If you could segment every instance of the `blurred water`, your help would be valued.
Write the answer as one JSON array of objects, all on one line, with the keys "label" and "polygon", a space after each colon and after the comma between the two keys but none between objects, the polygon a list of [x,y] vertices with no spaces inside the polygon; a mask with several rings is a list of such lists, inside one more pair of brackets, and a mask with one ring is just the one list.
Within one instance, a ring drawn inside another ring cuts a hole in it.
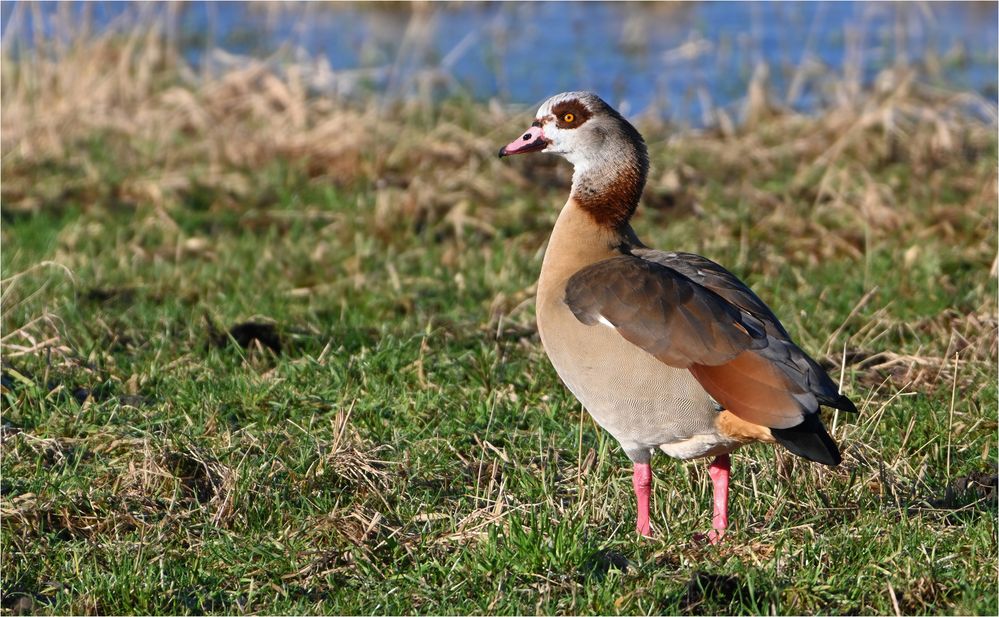
[{"label": "blurred water", "polygon": [[533,104],[556,92],[573,89],[593,89],[629,113],[650,110],[676,122],[702,124],[709,109],[726,108],[736,115],[755,70],[766,67],[772,92],[779,103],[806,110],[820,106],[833,95],[826,85],[845,80],[868,85],[885,66],[908,65],[920,71],[921,79],[944,88],[976,91],[994,104],[997,96],[997,3],[714,2],[662,3],[579,2],[422,4],[307,3],[279,4],[195,2],[183,4],[49,3],[32,6],[17,1],[0,4],[4,36],[29,49],[36,26],[48,35],[69,34],[82,23],[93,23],[95,30],[126,27],[137,20],[159,19],[193,64],[203,68],[235,59],[208,50],[221,49],[232,54],[311,61],[314,69],[305,75],[315,89],[351,96],[372,92],[393,97],[457,95]]}]

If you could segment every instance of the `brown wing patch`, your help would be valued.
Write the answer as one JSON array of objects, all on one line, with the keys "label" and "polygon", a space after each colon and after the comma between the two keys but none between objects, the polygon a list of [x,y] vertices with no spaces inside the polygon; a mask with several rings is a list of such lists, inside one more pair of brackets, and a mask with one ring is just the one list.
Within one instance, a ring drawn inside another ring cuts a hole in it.
[{"label": "brown wing patch", "polygon": [[587,121],[592,115],[589,109],[582,102],[577,99],[569,99],[560,102],[552,107],[552,113],[555,118],[557,127],[563,129],[568,129],[577,128]]},{"label": "brown wing patch", "polygon": [[767,305],[747,286],[733,274],[720,265],[702,256],[691,253],[658,251],[653,249],[637,249],[633,252],[638,256],[671,268],[681,273],[700,285],[712,290],[731,303],[751,313],[764,323],[769,334],[789,340],[789,336],[781,323]]},{"label": "brown wing patch", "polygon": [[585,268],[571,277],[566,285],[565,302],[582,324],[595,325],[603,319],[611,323],[625,339],[669,365],[680,368],[687,368],[694,364],[715,365],[727,363],[747,349],[756,349],[766,345],[766,337],[761,324],[751,316],[732,306],[715,294],[666,267],[629,256],[621,256],[602,261]]},{"label": "brown wing patch", "polygon": [[781,371],[765,358],[752,351],[747,351],[740,354],[731,361],[720,365],[712,366],[701,364],[694,364],[689,367],[690,371],[707,392],[725,408],[743,420],[769,428],[788,428],[801,423],[804,416],[801,404],[794,394],[801,394],[792,382],[785,377]]}]

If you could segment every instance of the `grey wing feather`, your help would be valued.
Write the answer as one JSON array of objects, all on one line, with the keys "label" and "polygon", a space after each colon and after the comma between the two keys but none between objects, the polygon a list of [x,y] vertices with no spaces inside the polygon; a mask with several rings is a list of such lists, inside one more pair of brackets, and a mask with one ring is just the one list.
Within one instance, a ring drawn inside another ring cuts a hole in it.
[{"label": "grey wing feather", "polygon": [[661,264],[629,255],[623,255],[596,263],[581,270],[568,280],[565,293],[565,302],[580,322],[592,325],[604,320],[612,324],[625,339],[643,349],[667,364],[682,368],[695,364],[714,366],[728,362],[747,349],[761,349],[768,344],[765,326],[757,317],[727,301],[714,291],[693,281],[682,273]]},{"label": "grey wing feather", "polygon": [[633,254],[641,259],[664,266],[682,274],[692,281],[711,290],[728,302],[751,314],[764,325],[768,340],[766,347],[758,352],[781,368],[786,375],[805,390],[814,394],[819,403],[847,411],[856,411],[856,407],[848,398],[840,394],[836,385],[816,362],[793,342],[789,334],[769,307],[737,277],[720,265],[702,256],[690,253],[657,251],[652,249],[634,249]]}]

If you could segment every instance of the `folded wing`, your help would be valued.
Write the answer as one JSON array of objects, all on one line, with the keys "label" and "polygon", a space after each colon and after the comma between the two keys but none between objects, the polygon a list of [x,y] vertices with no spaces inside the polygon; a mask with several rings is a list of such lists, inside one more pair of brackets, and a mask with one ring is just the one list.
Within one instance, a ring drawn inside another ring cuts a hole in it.
[{"label": "folded wing", "polygon": [[670,366],[687,369],[693,364],[719,365],[731,360],[747,349],[758,349],[767,346],[767,336],[763,325],[758,319],[672,269],[657,263],[627,255],[623,255],[596,263],[576,273],[566,284],[565,302],[580,321],[589,325],[601,323],[614,327],[626,339]]},{"label": "folded wing", "polygon": [[747,311],[763,323],[770,343],[761,351],[762,355],[776,365],[803,389],[815,396],[819,404],[855,413],[856,408],[847,397],[839,393],[838,388],[821,366],[794,343],[784,327],[766,304],[738,278],[720,265],[702,256],[690,253],[660,251],[649,249],[638,249],[633,252],[639,258],[663,265],[680,273],[696,283],[714,292],[732,304]]}]

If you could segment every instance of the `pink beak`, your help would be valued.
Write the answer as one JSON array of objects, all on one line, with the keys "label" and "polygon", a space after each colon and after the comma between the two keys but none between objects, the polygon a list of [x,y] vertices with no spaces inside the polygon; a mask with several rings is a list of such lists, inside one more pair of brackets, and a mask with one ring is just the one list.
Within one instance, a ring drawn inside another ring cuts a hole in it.
[{"label": "pink beak", "polygon": [[536,124],[531,127],[519,138],[499,150],[499,157],[539,151],[547,147],[548,141],[544,136],[542,128]]}]

